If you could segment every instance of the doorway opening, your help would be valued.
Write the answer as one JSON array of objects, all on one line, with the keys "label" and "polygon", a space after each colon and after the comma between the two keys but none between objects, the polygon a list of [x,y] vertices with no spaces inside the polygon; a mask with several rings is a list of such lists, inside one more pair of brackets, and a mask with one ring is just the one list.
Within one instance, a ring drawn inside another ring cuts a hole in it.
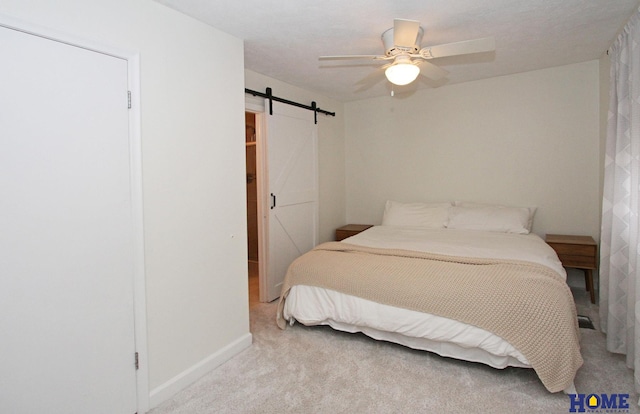
[{"label": "doorway opening", "polygon": [[249,301],[251,307],[260,301],[259,280],[259,243],[258,220],[258,197],[257,140],[256,114],[251,112],[245,112],[245,135],[246,157],[246,188],[247,232],[249,291]]}]

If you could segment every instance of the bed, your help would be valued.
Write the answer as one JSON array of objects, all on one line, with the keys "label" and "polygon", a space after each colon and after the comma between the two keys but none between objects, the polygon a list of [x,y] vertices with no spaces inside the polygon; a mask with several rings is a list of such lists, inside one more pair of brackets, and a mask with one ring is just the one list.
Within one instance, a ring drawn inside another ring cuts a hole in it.
[{"label": "bed", "polygon": [[538,236],[530,232],[535,209],[456,203],[400,203],[388,201],[385,208],[382,224],[339,242],[324,243],[295,260],[290,266],[285,278],[276,318],[281,330],[296,321],[305,325],[328,325],[337,330],[349,332],[361,332],[375,339],[388,341],[458,359],[483,363],[498,369],[510,366],[534,369],[549,392],[575,393],[573,378],[583,362],[580,354],[578,321],[572,295],[566,283],[566,274],[555,252]]}]

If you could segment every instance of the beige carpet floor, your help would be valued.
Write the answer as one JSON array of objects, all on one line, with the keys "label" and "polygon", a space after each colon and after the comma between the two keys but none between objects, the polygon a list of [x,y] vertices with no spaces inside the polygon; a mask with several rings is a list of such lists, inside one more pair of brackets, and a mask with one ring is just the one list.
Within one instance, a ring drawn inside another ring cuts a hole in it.
[{"label": "beige carpet floor", "polygon": [[[516,368],[499,370],[480,364],[455,360],[389,343],[376,341],[363,335],[338,332],[326,327],[305,327],[298,324],[283,331],[275,326],[275,303],[256,303],[254,291],[250,315],[254,344],[249,348],[205,376],[190,387],[151,411],[152,414],[243,413],[569,413],[569,397],[561,393],[550,394],[542,385],[533,370]],[[630,393],[630,413],[640,412],[635,404],[639,397],[633,390],[632,371],[625,367],[624,357],[605,351],[604,335],[597,330],[581,329],[581,348],[585,363],[578,373],[575,383],[579,393]],[[591,304],[583,289],[574,289],[579,314],[590,316],[598,329],[597,306]]]}]

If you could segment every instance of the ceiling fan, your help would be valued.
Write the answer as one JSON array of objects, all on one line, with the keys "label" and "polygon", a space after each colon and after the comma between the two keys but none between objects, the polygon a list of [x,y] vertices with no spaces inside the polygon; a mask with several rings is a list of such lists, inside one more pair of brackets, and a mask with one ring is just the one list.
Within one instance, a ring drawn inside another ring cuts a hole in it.
[{"label": "ceiling fan", "polygon": [[495,41],[493,37],[483,38],[425,47],[421,49],[421,43],[424,32],[418,21],[395,18],[393,27],[382,33],[381,37],[385,50],[385,55],[355,55],[333,56],[320,56],[319,60],[334,60],[367,59],[392,61],[381,67],[385,72],[387,79],[392,83],[398,85],[405,85],[414,81],[420,74],[434,80],[438,80],[447,75],[447,71],[429,62],[427,60],[443,57],[492,51],[495,50]]}]

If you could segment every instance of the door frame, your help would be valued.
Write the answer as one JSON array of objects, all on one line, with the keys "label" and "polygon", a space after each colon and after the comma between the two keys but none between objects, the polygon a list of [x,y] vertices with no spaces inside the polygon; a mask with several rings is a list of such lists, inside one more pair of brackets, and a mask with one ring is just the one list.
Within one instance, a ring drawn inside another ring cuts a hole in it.
[{"label": "door frame", "polygon": [[268,242],[268,227],[269,211],[265,208],[268,204],[268,198],[266,189],[268,188],[268,168],[266,160],[266,149],[264,140],[265,128],[265,109],[263,99],[253,99],[248,96],[245,100],[245,111],[255,114],[256,134],[256,167],[257,175],[256,179],[257,191],[257,213],[258,217],[257,221],[258,233],[258,262],[259,298],[260,302],[267,302],[267,287]]},{"label": "door frame", "polygon": [[134,337],[139,367],[136,371],[136,388],[137,412],[142,413],[149,411],[149,395],[147,333],[146,293],[144,250],[143,205],[142,178],[142,155],[140,122],[141,118],[140,109],[140,59],[139,52],[125,50],[94,42],[65,33],[33,24],[0,14],[0,26],[32,35],[125,60],[127,64],[128,89],[131,93],[131,107],[128,113],[129,129],[130,173],[133,231],[133,279]]}]

